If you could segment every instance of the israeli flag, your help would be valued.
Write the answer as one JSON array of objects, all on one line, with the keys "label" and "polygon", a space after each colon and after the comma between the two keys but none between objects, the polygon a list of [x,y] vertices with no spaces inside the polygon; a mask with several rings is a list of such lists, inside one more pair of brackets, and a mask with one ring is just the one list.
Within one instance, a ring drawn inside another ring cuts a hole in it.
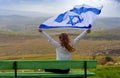
[{"label": "israeli flag", "polygon": [[40,25],[39,28],[45,29],[52,28],[84,28],[88,29],[92,27],[92,25],[95,20],[98,14],[99,15],[101,12],[102,6],[100,7],[96,7],[98,8],[90,6],[84,4],[82,5],[78,5],[74,7],[74,8],[63,13],[53,17],[49,19]]}]

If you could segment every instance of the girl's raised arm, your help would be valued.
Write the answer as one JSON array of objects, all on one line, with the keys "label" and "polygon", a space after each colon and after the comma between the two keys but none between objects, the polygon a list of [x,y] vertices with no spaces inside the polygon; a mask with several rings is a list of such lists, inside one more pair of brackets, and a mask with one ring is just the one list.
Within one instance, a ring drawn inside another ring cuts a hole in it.
[{"label": "girl's raised arm", "polygon": [[45,37],[48,41],[49,42],[56,47],[59,46],[59,43],[56,41],[45,32],[41,29],[38,29],[38,31],[43,35],[41,36]]},{"label": "girl's raised arm", "polygon": [[84,30],[81,34],[76,37],[71,44],[73,47],[77,42],[78,44],[78,41],[86,35],[86,34],[91,32],[91,30],[89,28],[88,30]]}]

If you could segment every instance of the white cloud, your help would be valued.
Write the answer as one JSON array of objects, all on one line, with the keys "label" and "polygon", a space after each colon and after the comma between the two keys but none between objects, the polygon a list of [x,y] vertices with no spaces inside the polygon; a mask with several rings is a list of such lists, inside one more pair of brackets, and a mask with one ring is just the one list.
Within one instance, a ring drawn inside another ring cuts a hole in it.
[{"label": "white cloud", "polygon": [[[43,1],[43,0],[40,1],[40,0],[35,0],[36,2],[28,2],[29,0],[26,2],[25,0],[19,1],[19,0],[15,0],[16,2],[10,2],[12,4],[8,5],[8,2],[6,2],[7,3],[7,5],[4,4],[3,5],[0,5],[0,7],[1,9],[8,9],[8,10],[19,10],[19,11],[33,11],[33,12],[53,13],[53,14],[57,14],[62,12],[64,12],[70,9],[73,8],[74,5],[79,5],[85,3],[85,4],[91,5],[91,6],[100,6],[103,5],[103,8],[101,13],[100,16],[108,16],[108,17],[111,16],[111,17],[120,17],[120,11],[119,8],[120,8],[120,1],[119,0],[53,0],[53,3],[52,0],[47,0],[45,1],[45,0]],[[7,1],[10,1],[10,0],[7,0]],[[11,0],[11,1],[14,1],[14,0]],[[5,0],[3,0],[4,2]],[[18,3],[17,1],[19,1]],[[32,0],[29,1],[32,1]],[[38,4],[37,1],[38,1]],[[9,6],[10,6],[10,7]]]},{"label": "white cloud", "polygon": [[104,6],[103,10],[102,11],[101,16],[107,16],[110,17],[108,16],[113,17],[120,17],[120,12],[119,7],[120,9],[120,3],[115,0],[102,0],[102,2]]}]

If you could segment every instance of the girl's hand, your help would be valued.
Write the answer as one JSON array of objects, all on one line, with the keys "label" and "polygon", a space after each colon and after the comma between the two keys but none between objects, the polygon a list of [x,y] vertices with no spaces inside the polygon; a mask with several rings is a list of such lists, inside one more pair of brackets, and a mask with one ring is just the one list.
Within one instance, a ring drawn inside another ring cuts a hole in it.
[{"label": "girl's hand", "polygon": [[42,32],[42,29],[38,29],[39,32]]},{"label": "girl's hand", "polygon": [[88,28],[87,33],[90,33],[91,31],[91,29],[89,29]]}]

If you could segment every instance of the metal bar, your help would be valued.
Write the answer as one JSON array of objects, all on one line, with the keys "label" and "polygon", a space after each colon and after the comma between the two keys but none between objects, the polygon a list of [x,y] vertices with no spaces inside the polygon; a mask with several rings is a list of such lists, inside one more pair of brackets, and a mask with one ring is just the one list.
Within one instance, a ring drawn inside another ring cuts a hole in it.
[{"label": "metal bar", "polygon": [[87,61],[84,61],[84,78],[87,78]]},{"label": "metal bar", "polygon": [[13,64],[14,74],[14,78],[17,78],[17,62],[15,60]]}]

